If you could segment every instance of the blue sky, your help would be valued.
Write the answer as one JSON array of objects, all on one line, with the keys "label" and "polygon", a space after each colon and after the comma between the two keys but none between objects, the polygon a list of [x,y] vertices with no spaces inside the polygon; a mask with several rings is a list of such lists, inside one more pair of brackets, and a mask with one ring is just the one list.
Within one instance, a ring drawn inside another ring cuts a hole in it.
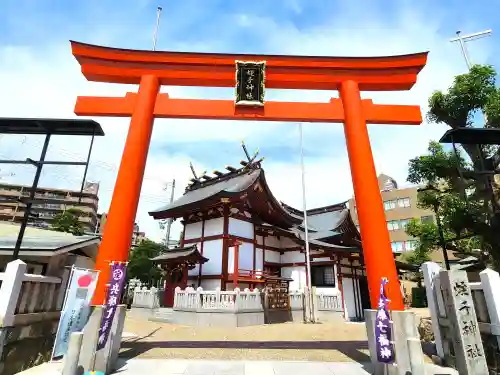
[{"label": "blue sky", "polygon": [[[500,28],[494,1],[419,1],[257,0],[253,2],[218,0],[151,1],[147,0],[110,1],[102,0],[71,1],[1,0],[0,8],[0,116],[39,117],[72,117],[76,95],[122,95],[137,88],[85,82],[71,54],[68,40],[126,48],[151,49],[157,5],[163,6],[157,49],[202,52],[230,52],[317,55],[386,55],[430,51],[429,61],[414,89],[406,93],[365,93],[379,103],[420,104],[424,112],[428,96],[436,89],[446,89],[455,74],[465,73],[466,67],[458,46],[447,42],[459,29],[467,33],[493,28],[493,36],[469,44],[468,49],[473,62],[497,65],[498,55],[494,48],[499,41]],[[163,204],[168,196],[162,189],[164,183],[175,178],[181,186],[175,194],[180,195],[189,176],[189,160],[200,170],[222,169],[227,164],[236,164],[244,157],[240,145],[243,138],[251,150],[258,148],[265,159],[267,178],[277,198],[300,207],[300,174],[298,168],[298,139],[297,124],[203,121],[156,120],[138,216],[139,223],[154,239],[161,235],[156,224],[147,216],[147,211]],[[304,141],[309,202],[311,206],[331,204],[349,198],[352,192],[342,124],[306,124]],[[404,184],[408,159],[424,152],[429,140],[438,138],[445,128],[431,123],[416,127],[374,126],[369,127],[377,170],[390,175]],[[101,181],[101,211],[106,211],[109,204],[128,124],[126,119],[100,118],[107,136],[97,141],[88,179]],[[0,154],[4,157],[36,156],[41,145],[41,139],[4,136],[0,138]],[[77,188],[82,171],[54,166],[45,170],[41,184]],[[88,140],[55,139],[49,153],[53,158],[74,159],[84,155]],[[233,89],[214,89],[163,87],[162,91],[176,97],[233,98]],[[328,101],[336,92],[286,91],[268,91],[266,99],[297,101]],[[33,171],[17,168],[15,177],[3,178],[12,182],[29,183]]]}]

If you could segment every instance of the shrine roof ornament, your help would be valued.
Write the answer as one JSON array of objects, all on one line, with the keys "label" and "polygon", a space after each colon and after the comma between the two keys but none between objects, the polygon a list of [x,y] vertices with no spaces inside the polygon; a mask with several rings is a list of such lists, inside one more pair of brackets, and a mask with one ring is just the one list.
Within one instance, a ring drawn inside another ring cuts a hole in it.
[{"label": "shrine roof ornament", "polygon": [[121,49],[94,45],[71,41],[72,53],[80,64],[83,75],[91,81],[114,83],[139,84],[142,76],[152,74],[158,77],[162,85],[220,87],[235,87],[235,61],[266,61],[265,78],[267,88],[284,89],[338,90],[342,81],[351,80],[358,82],[360,91],[389,91],[408,90],[415,84],[418,74],[427,62],[427,52],[414,54],[379,57],[346,57],[233,54],[176,52]]}]

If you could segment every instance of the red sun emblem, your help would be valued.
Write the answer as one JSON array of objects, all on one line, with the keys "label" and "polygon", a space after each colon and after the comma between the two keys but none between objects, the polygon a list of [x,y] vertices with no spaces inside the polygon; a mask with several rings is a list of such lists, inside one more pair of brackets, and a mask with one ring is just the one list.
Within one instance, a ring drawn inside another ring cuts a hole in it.
[{"label": "red sun emblem", "polygon": [[78,280],[78,283],[79,287],[88,287],[92,282],[92,277],[89,275],[83,275],[85,276],[81,276]]}]

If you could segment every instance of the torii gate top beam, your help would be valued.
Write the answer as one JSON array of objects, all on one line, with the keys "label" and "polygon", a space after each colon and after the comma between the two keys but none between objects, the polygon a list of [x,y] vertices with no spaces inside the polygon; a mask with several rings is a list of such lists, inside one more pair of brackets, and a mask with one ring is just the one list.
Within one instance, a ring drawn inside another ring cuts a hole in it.
[{"label": "torii gate top beam", "polygon": [[235,60],[254,61],[266,61],[266,87],[274,89],[332,90],[338,90],[342,81],[351,80],[357,82],[361,91],[389,91],[408,90],[415,84],[418,74],[427,62],[427,52],[407,55],[376,57],[326,57],[238,54],[192,53],[135,50],[104,47],[71,41],[72,53],[80,64],[84,76],[91,81],[130,84],[139,84],[141,77],[150,74],[158,77],[161,85],[219,87],[235,87]]}]

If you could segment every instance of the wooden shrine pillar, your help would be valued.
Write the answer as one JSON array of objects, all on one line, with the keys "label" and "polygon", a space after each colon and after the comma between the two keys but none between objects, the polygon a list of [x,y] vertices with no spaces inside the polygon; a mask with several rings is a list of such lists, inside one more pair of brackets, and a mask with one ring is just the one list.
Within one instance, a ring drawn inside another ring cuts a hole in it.
[{"label": "wooden shrine pillar", "polygon": [[384,212],[383,204],[374,163],[366,121],[363,115],[362,104],[358,83],[351,80],[341,82],[340,95],[343,104],[345,120],[344,127],[357,211],[363,247],[363,253],[370,290],[371,307],[378,305],[379,290],[378,286],[384,277],[389,279],[388,290],[388,297],[391,302],[389,306],[391,310],[404,310],[404,305],[398,282],[398,277],[396,269]]},{"label": "wooden shrine pillar", "polygon": [[160,85],[158,78],[152,75],[146,75],[141,77],[136,104],[132,114],[128,133],[125,144],[103,235],[96,260],[95,269],[101,270],[92,301],[94,305],[101,305],[105,300],[105,286],[109,279],[110,273],[109,262],[114,261],[127,261],[132,239],[128,234],[132,233],[138,206],[142,184],[153,127],[154,117],[154,109]]},{"label": "wooden shrine pillar", "polygon": [[239,270],[239,249],[240,243],[239,241],[235,241],[233,245],[234,247],[234,256],[233,275],[233,289],[238,288]]}]

